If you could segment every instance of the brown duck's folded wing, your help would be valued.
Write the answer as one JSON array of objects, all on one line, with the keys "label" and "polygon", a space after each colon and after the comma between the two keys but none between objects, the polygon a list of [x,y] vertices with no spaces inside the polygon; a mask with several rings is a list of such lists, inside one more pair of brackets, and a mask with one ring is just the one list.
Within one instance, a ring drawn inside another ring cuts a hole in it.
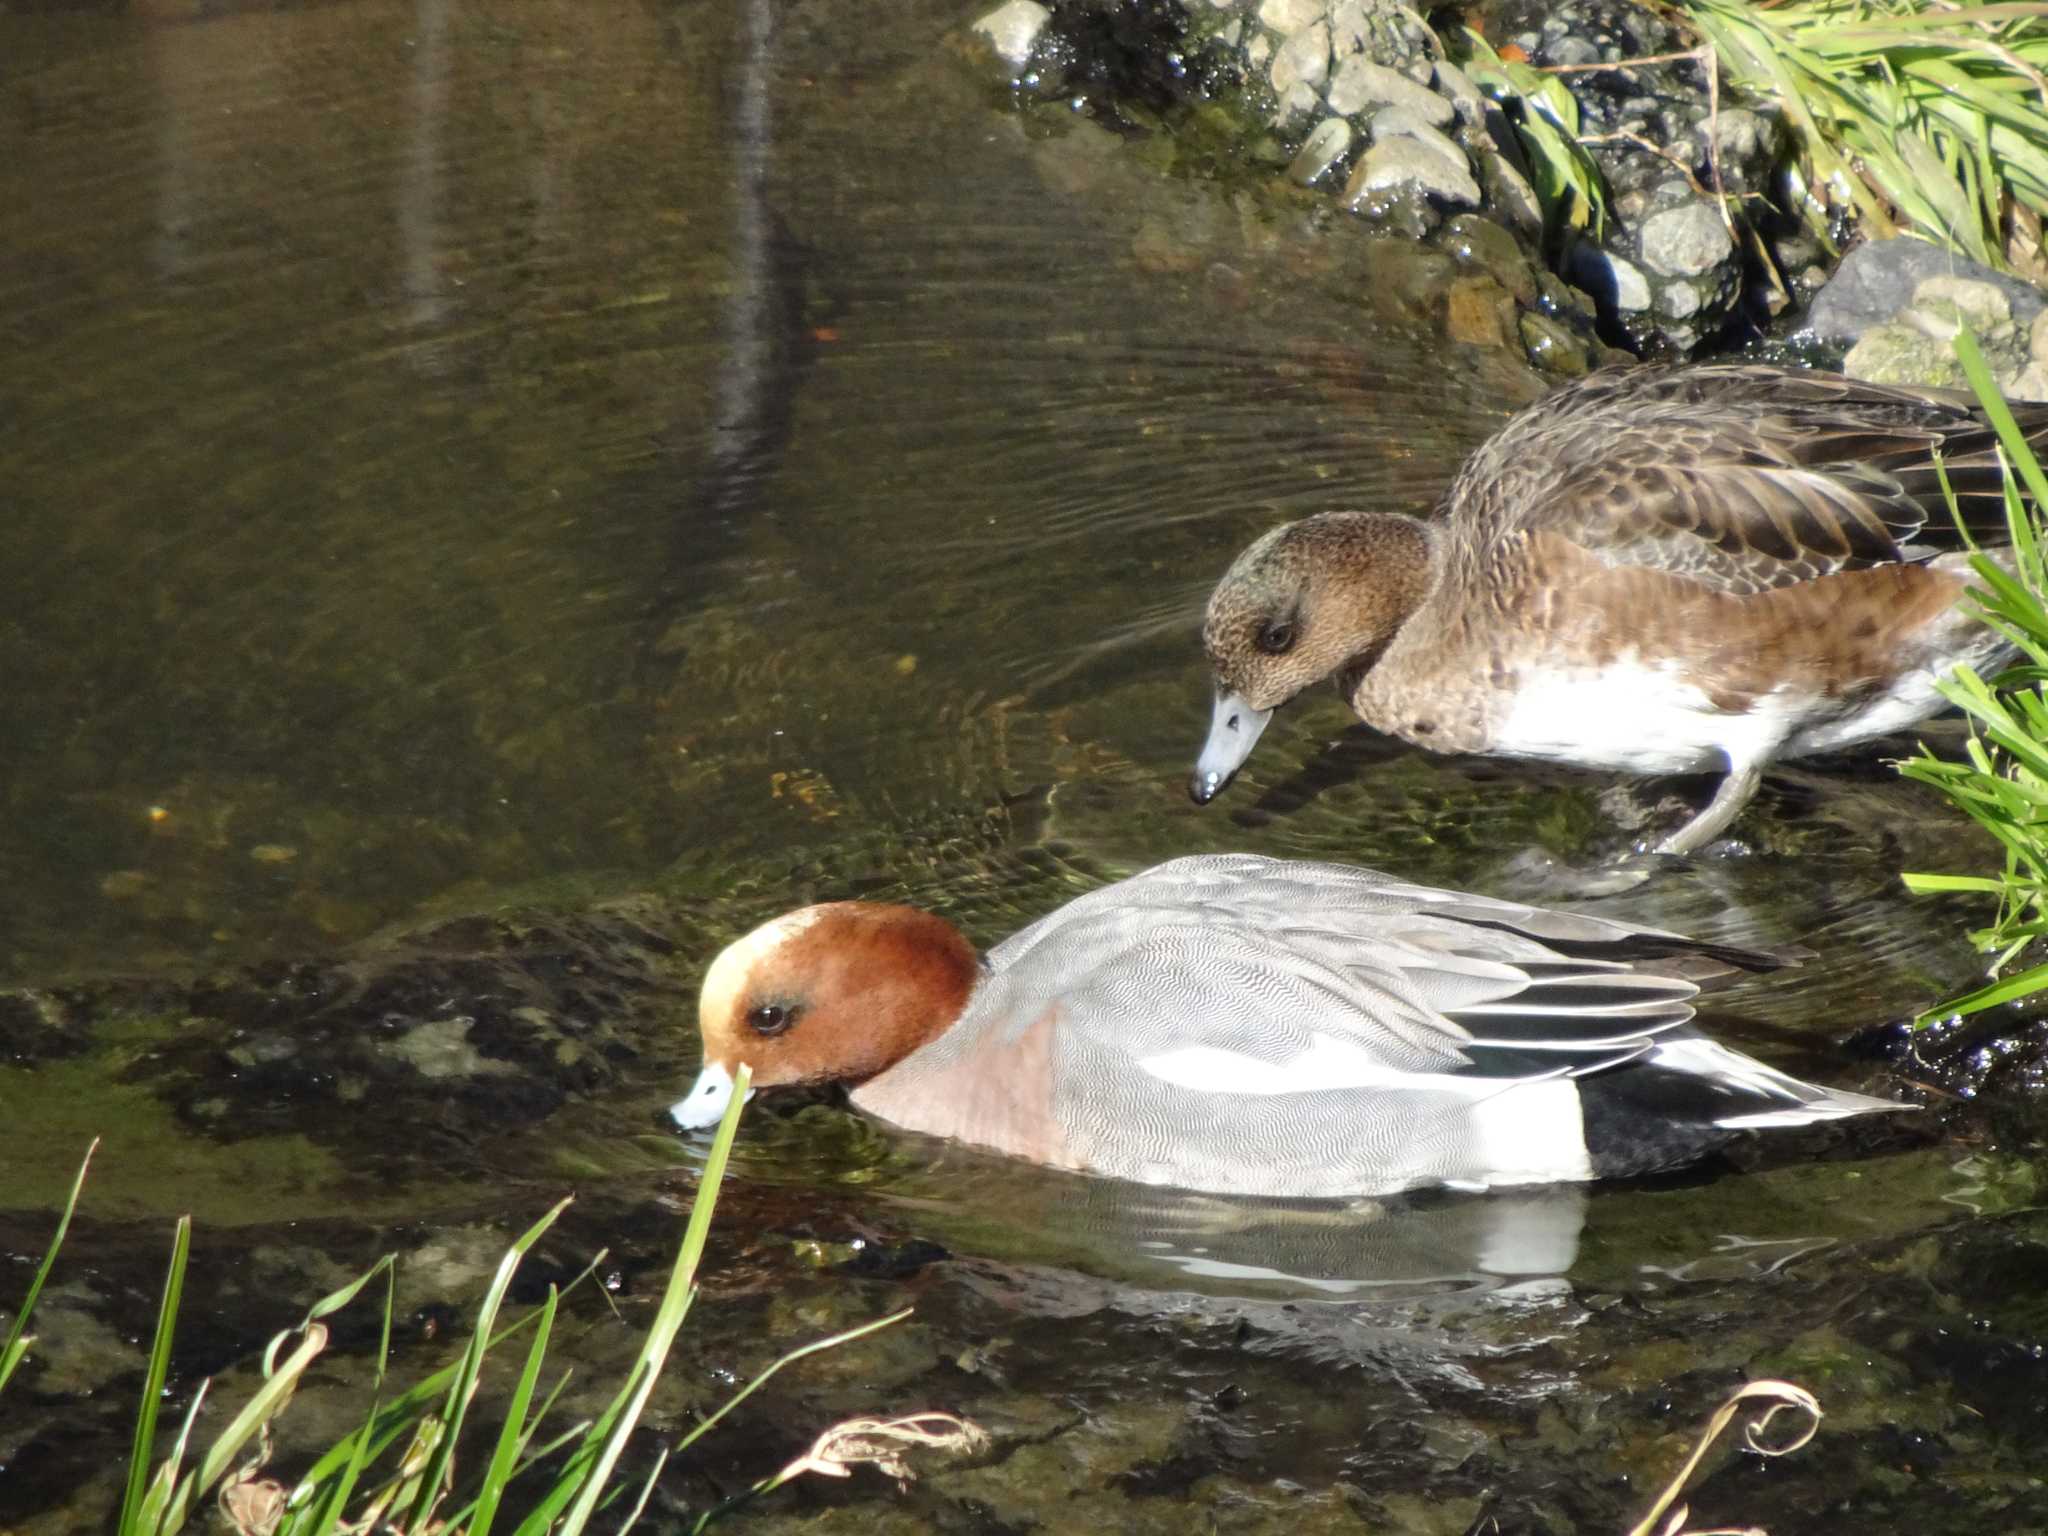
[{"label": "brown duck's folded wing", "polygon": [[[1563,536],[1609,564],[1667,571],[1724,592],[1749,593],[1780,588],[1841,571],[1919,560],[1966,546],[1946,503],[1944,475],[1972,537],[2003,544],[2002,478],[1993,431],[1955,394],[1898,390],[1830,375],[1747,365],[1599,374],[1527,411],[1473,457],[1450,494],[1451,511],[1484,543],[1545,532]],[[2048,434],[2048,408],[2022,408],[2021,424],[2029,433]]]}]

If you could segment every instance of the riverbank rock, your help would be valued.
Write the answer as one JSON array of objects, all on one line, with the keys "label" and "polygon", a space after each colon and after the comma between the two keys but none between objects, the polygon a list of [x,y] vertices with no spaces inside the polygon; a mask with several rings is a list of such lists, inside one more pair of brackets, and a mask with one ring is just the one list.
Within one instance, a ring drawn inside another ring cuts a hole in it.
[{"label": "riverbank rock", "polygon": [[1492,17],[1495,47],[1514,50],[1538,67],[1557,69],[1581,116],[1580,135],[1607,186],[1608,218],[1602,228],[1581,232],[1565,251],[1563,272],[1597,301],[1604,333],[1642,355],[1685,356],[1716,339],[1757,302],[1744,249],[1721,197],[1766,191],[1782,145],[1780,123],[1769,111],[1723,100],[1715,112],[1702,67],[1682,52],[1686,44],[1673,27],[1648,9],[1622,0],[1563,0],[1558,5],[1509,0]]},{"label": "riverbank rock", "polygon": [[[1410,8],[1387,0],[1215,0],[1185,6],[1117,0],[1070,0],[1039,15],[1034,0],[1011,0],[981,17],[970,30],[994,54],[1025,105],[1068,114],[1079,111],[1121,131],[1184,138],[1206,163],[1241,167],[1276,209],[1303,199],[1323,200],[1357,218],[1366,234],[1470,246],[1475,218],[1499,230],[1486,244],[1490,288],[1466,279],[1434,305],[1450,341],[1513,350],[1553,377],[1571,377],[1613,356],[1596,331],[1599,307],[1551,275],[1540,253],[1545,217],[1511,125]],[[1681,264],[1692,261],[1681,240],[1669,244]]]},{"label": "riverbank rock", "polygon": [[1831,343],[1853,342],[1843,362],[1844,372],[1873,382],[1968,389],[1952,343],[1959,328],[1967,326],[1977,341],[2002,392],[2012,398],[2048,401],[2048,299],[2027,283],[1922,241],[1899,238],[1866,243],[1850,253],[1812,306],[1810,326],[1817,339]]}]

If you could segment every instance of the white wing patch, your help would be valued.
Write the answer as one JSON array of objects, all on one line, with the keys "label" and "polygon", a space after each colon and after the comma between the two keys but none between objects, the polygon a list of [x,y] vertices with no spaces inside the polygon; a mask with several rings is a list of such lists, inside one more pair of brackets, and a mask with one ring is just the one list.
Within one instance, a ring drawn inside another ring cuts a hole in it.
[{"label": "white wing patch", "polygon": [[1138,1059],[1139,1069],[1160,1081],[1198,1092],[1269,1095],[1365,1088],[1387,1089],[1418,1086],[1418,1075],[1389,1068],[1386,1063],[1354,1044],[1317,1031],[1308,1049],[1282,1064],[1214,1046],[1188,1047]]},{"label": "white wing patch", "polygon": [[1421,1162],[1442,1178],[1442,1165],[1488,1169],[1487,1178],[1472,1187],[1586,1180],[1593,1177],[1576,1084],[1563,1075],[1515,1082],[1462,1073],[1420,1073],[1392,1068],[1355,1044],[1318,1031],[1308,1048],[1282,1064],[1213,1046],[1190,1047],[1141,1058],[1138,1067],[1157,1080],[1197,1092],[1238,1095],[1266,1095],[1370,1089],[1417,1097],[1441,1095],[1464,1102],[1446,1118],[1426,1115],[1422,1121],[1459,1140],[1455,1156],[1433,1157],[1434,1148],[1416,1146]]}]

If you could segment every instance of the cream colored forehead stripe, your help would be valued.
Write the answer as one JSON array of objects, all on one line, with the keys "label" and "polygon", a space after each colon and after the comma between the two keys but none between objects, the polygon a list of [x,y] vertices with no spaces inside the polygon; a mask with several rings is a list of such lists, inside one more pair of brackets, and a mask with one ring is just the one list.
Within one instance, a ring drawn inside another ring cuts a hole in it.
[{"label": "cream colored forehead stripe", "polygon": [[733,942],[717,955],[706,975],[700,996],[700,1031],[709,1031],[715,1022],[729,1022],[744,995],[755,965],[783,944],[802,934],[823,914],[824,906],[812,906],[788,913],[761,926]]}]

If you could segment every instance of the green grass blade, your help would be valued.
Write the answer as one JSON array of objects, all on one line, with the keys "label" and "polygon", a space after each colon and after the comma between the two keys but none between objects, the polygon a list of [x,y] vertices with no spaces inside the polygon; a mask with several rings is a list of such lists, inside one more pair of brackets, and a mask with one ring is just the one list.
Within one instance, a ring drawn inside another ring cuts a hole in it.
[{"label": "green grass blade", "polygon": [[2048,503],[2048,480],[1994,384],[1974,338],[1964,331],[1954,341],[1958,358],[1998,436],[2005,466],[2004,507],[2012,547],[1999,562],[1974,552],[1971,563],[1980,584],[1969,590],[1980,617],[2038,664],[2011,666],[1990,682],[1963,665],[1937,684],[1942,696],[1961,710],[1973,725],[1963,762],[1942,761],[1929,753],[1897,765],[1903,775],[1937,788],[1994,840],[2003,854],[2004,870],[1998,878],[1920,873],[1901,876],[1910,892],[1993,896],[1999,905],[1994,923],[1969,935],[1974,945],[1993,954],[1988,984],[1919,1016],[1918,1024],[1949,1013],[1972,1013],[2023,997],[2048,985],[2048,965],[2038,965],[2012,977],[1998,975],[2024,948],[2048,931],[2048,704],[2040,662],[2048,659],[2048,609],[2043,600],[2043,568],[2039,516]]},{"label": "green grass blade", "polygon": [[1990,370],[1973,335],[1965,328],[1954,338],[1954,348],[1973,391],[1997,433],[2010,465],[2016,468],[2036,507],[2048,507],[2048,480],[1992,377]]},{"label": "green grass blade", "polygon": [[317,1323],[305,1331],[298,1346],[286,1360],[274,1364],[270,1357],[287,1334],[280,1334],[273,1340],[265,1362],[266,1380],[212,1444],[196,1470],[179,1487],[153,1528],[164,1536],[183,1528],[195,1499],[210,1489],[227,1471],[239,1452],[289,1401],[306,1369],[325,1350],[329,1333]]},{"label": "green grass blade", "polygon": [[521,1262],[535,1242],[556,1222],[572,1200],[565,1197],[516,1240],[501,1259],[479,1311],[470,1341],[454,1380],[450,1383],[440,1415],[446,1428],[434,1446],[422,1474],[419,1492],[406,1527],[408,1536],[421,1536],[443,1497],[452,1458],[502,1303]]},{"label": "green grass blade", "polygon": [[54,1233],[11,1326],[4,1344],[0,1346],[0,1390],[4,1387],[26,1354],[30,1339],[25,1330],[44,1284],[53,1267],[78,1203],[90,1163],[100,1141],[96,1137],[89,1145],[82,1159]]},{"label": "green grass blade", "polygon": [[195,1392],[169,1452],[152,1477],[138,1517],[139,1528],[152,1532],[168,1532],[177,1528],[167,1519],[167,1513],[174,1500],[179,1475],[189,1443],[192,1430],[211,1385],[210,1379],[202,1382]]},{"label": "green grass blade", "polygon": [[670,1452],[664,1448],[656,1457],[653,1465],[643,1481],[637,1499],[619,1527],[619,1536],[625,1536],[637,1522],[644,1510],[656,1481],[669,1460]]},{"label": "green grass blade", "polygon": [[1917,873],[1908,872],[1900,876],[1909,891],[1915,895],[1962,893],[2000,895],[2005,888],[2002,882],[1991,878]]},{"label": "green grass blade", "polygon": [[305,1316],[297,1331],[302,1332],[313,1323],[350,1304],[363,1289],[382,1272],[389,1278],[395,1267],[395,1256],[385,1255],[355,1280],[315,1302]]},{"label": "green grass blade", "polygon": [[161,1299],[159,1313],[135,1427],[127,1484],[117,1530],[124,1536],[139,1536],[147,1529],[140,1523],[150,1480],[150,1458],[153,1450],[158,1409],[167,1375],[190,1245],[191,1227],[190,1216],[180,1216],[176,1224],[172,1257]]},{"label": "green grass blade", "polygon": [[[396,1267],[388,1255],[360,1277],[365,1283],[381,1269],[387,1285],[382,1309],[379,1347],[374,1361],[370,1404],[361,1425],[329,1450],[297,1485],[287,1502],[288,1517],[303,1508],[308,1513],[304,1522],[295,1522],[279,1536],[325,1536],[339,1526],[362,1471],[375,1455],[372,1448],[382,1413],[380,1406],[388,1370],[396,1293]],[[362,1289],[360,1282],[343,1288],[351,1299]]]},{"label": "green grass blade", "polygon": [[537,1382],[556,1312],[559,1295],[550,1287],[526,1361],[507,1409],[505,1423],[484,1476],[473,1511],[464,1525],[467,1536],[487,1536],[509,1482],[516,1473],[520,1452],[529,1441],[540,1419],[528,1423],[527,1414]]},{"label": "green grass blade", "polygon": [[1966,1016],[2024,998],[2048,986],[2048,963],[2044,963],[1996,981],[1920,1014],[1915,1022],[1921,1024],[1950,1016]]},{"label": "green grass blade", "polygon": [[[405,1390],[378,1410],[374,1420],[358,1432],[368,1436],[366,1460],[373,1461],[399,1440],[409,1435],[429,1403],[444,1396],[460,1368],[460,1361],[445,1367]],[[351,1456],[351,1442],[348,1438],[326,1451],[302,1477],[300,1490],[306,1496]],[[493,1350],[533,1325],[539,1314],[538,1309],[506,1325],[489,1342]],[[605,1255],[601,1251],[561,1292],[565,1298],[590,1277]],[[390,1317],[387,1309],[382,1359],[389,1359]]]},{"label": "green grass blade", "polygon": [[577,1536],[584,1530],[646,1402],[695,1293],[695,1281],[752,1074],[743,1064],[736,1074],[732,1094],[710,1150],[675,1265],[631,1377],[598,1452],[589,1460],[582,1486],[561,1527],[562,1536]]},{"label": "green grass blade", "polygon": [[[288,1508],[286,1521],[281,1525],[277,1536],[328,1536],[339,1527],[367,1460],[368,1436],[359,1432],[348,1437],[351,1453],[330,1477],[318,1485],[309,1502],[303,1505],[304,1516],[300,1519],[299,1512]],[[367,1419],[374,1420],[377,1408],[377,1396],[373,1395]]]},{"label": "green grass blade", "polygon": [[848,1343],[908,1318],[915,1309],[906,1307],[897,1312],[792,1350],[774,1361],[675,1444],[673,1452],[679,1455],[785,1366],[810,1355]]}]

